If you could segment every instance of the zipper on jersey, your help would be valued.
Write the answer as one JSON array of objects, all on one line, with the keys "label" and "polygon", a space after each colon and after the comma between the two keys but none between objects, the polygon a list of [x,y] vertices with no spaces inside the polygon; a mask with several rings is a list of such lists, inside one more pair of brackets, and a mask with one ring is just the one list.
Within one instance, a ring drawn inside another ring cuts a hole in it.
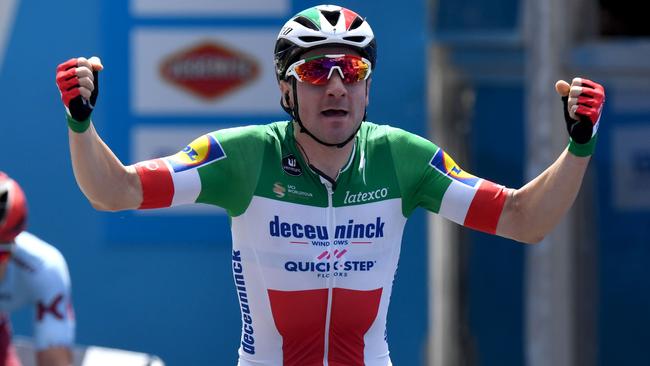
[{"label": "zipper on jersey", "polygon": [[331,313],[333,290],[333,284],[334,278],[332,270],[333,264],[332,260],[335,258],[332,251],[334,239],[335,213],[333,203],[333,184],[327,179],[321,176],[320,179],[327,191],[328,197],[327,220],[327,229],[330,234],[330,240],[328,262],[328,274],[327,281],[328,292],[326,314],[324,348],[324,356],[323,365],[328,366],[329,342],[329,338],[331,318]]}]

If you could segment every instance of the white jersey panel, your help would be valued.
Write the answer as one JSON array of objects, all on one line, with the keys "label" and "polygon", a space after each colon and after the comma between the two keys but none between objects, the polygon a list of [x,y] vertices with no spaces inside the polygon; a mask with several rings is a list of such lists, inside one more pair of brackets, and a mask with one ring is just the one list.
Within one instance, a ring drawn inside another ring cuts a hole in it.
[{"label": "white jersey panel", "polygon": [[56,346],[71,346],[74,341],[75,324],[70,291],[70,279],[66,263],[62,255],[56,248],[27,232],[23,232],[17,236],[15,240],[16,246],[13,253],[4,278],[0,283],[0,311],[8,313],[24,306],[35,306],[34,335],[36,349],[41,349]]},{"label": "white jersey panel", "polygon": [[[385,336],[388,305],[400,251],[401,238],[406,220],[401,212],[401,199],[394,199],[352,206],[329,208],[300,205],[255,196],[245,214],[232,218],[233,248],[233,267],[236,286],[242,307],[243,325],[247,327],[246,310],[250,309],[251,324],[253,331],[254,343],[243,341],[239,351],[241,366],[282,364],[282,346],[291,330],[283,329],[283,311],[296,308],[294,294],[301,293],[300,298],[324,299],[333,296],[326,309],[314,308],[311,314],[326,310],[331,316],[327,329],[336,329],[338,322],[343,330],[346,325],[345,303],[354,299],[369,303],[368,328],[362,336],[366,345],[364,351],[367,365],[385,366],[390,364]],[[329,210],[333,210],[334,223],[324,225]],[[242,291],[245,287],[245,301],[242,305]],[[253,232],[250,227],[260,228]],[[376,298],[376,303],[370,300]]]},{"label": "white jersey panel", "polygon": [[461,225],[464,223],[467,214],[472,201],[479,186],[482,180],[478,182],[475,186],[464,184],[456,180],[452,180],[443,198],[439,214],[444,217],[453,221]]}]

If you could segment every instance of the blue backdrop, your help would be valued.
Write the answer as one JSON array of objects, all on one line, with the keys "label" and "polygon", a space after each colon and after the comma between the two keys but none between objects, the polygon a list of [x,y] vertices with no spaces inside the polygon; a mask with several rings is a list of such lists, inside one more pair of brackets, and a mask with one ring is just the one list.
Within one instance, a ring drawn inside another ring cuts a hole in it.
[{"label": "blue backdrop", "polygon": [[[125,2],[92,2],[72,0],[64,2],[20,2],[0,75],[0,105],[3,115],[0,167],[21,182],[29,200],[29,229],[58,247],[68,260],[73,283],[73,295],[77,318],[78,343],[122,348],[157,354],[170,365],[234,365],[239,341],[240,318],[230,268],[230,248],[227,218],[223,217],[217,225],[219,234],[208,239],[164,240],[166,235],[176,238],[193,226],[181,219],[171,226],[148,226],[146,237],[133,224],[131,213],[100,213],[93,210],[76,185],[69,160],[64,112],[54,81],[56,65],[72,57],[100,55],[107,69],[101,75],[102,89],[94,118],[98,130],[124,163],[129,163],[127,137],[113,134],[115,127],[130,121],[110,119],[127,110],[123,97],[129,93],[125,63],[128,51],[125,36],[131,21],[125,16]],[[369,114],[371,120],[400,126],[419,133],[426,133],[424,46],[427,39],[425,1],[417,1],[392,10],[390,19],[384,12],[391,2],[340,1],[341,5],[351,8],[369,19],[378,36],[380,52],[377,71],[374,77]],[[426,322],[426,249],[424,217],[420,211],[408,224],[389,319],[389,337],[394,361],[399,365],[421,364],[423,360]],[[289,12],[280,16],[253,20],[242,17],[197,21],[203,25],[221,25],[243,27],[269,26],[278,29],[291,14],[317,3],[306,1],[293,1]],[[14,329],[17,334],[31,335],[31,311],[24,311],[14,315]],[[407,41],[394,31],[396,26],[410,31]],[[164,25],[166,20],[146,20],[144,25]],[[183,26],[194,22],[180,20],[173,24]],[[234,123],[240,119],[224,117],[225,123]],[[260,116],[246,123],[266,122]],[[199,121],[208,124],[213,120],[206,118]],[[129,241],[129,230],[135,239]]]},{"label": "blue backdrop", "polygon": [[[19,180],[29,197],[30,230],[60,248],[69,262],[78,324],[78,342],[148,352],[161,356],[170,365],[234,365],[239,338],[240,318],[231,276],[228,222],[222,216],[216,225],[218,234],[210,237],[184,235],[193,224],[179,217],[172,223],[153,218],[143,231],[131,213],[100,213],[92,209],[77,187],[70,166],[64,112],[54,82],[55,65],[71,57],[100,55],[106,64],[98,109],[94,113],[97,128],[125,163],[130,162],[128,141],[119,126],[151,123],[153,119],[111,118],[128,114],[129,85],[127,31],[133,26],[176,26],[279,27],[292,14],[317,2],[294,0],[286,14],[267,17],[221,17],[206,20],[166,19],[134,20],[128,17],[125,2],[99,1],[36,2],[22,0],[19,5],[0,71],[0,108],[3,112],[0,151],[0,168]],[[367,1],[339,1],[368,18],[379,40],[379,57],[370,98],[369,119],[426,134],[426,47],[430,38],[451,46],[451,62],[464,71],[475,88],[470,172],[514,187],[523,183],[523,104],[526,85],[523,75],[524,56],[519,0],[441,0],[437,11],[429,11],[426,0],[416,0],[404,5],[385,0]],[[649,272],[650,182],[650,122],[648,65],[643,64],[650,54],[648,40],[607,40],[589,42],[567,56],[567,64],[577,73],[598,78],[609,90],[596,157],[592,165],[596,182],[594,230],[599,240],[597,321],[599,365],[650,363],[644,335],[650,326],[650,280]],[[477,365],[521,365],[524,359],[524,246],[482,234],[471,234],[468,293],[471,336]],[[389,316],[389,340],[395,365],[420,365],[424,361],[427,322],[426,243],[424,216],[420,211],[408,223]],[[29,310],[14,315],[15,333],[30,335],[32,327]],[[199,123],[241,123],[241,116],[195,118]],[[244,116],[246,123],[260,123],[282,115]],[[162,123],[175,122],[173,115],[155,119]],[[436,20],[436,28],[429,29],[429,21]]]}]

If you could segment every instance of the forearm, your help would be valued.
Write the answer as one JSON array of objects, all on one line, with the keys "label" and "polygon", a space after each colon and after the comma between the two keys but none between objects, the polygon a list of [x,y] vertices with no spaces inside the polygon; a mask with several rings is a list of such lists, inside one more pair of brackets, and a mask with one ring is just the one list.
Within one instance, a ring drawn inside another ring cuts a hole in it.
[{"label": "forearm", "polygon": [[134,168],[124,166],[111,150],[101,139],[92,125],[84,133],[77,133],[69,130],[69,141],[74,175],[81,190],[96,209],[113,211],[127,209],[137,208],[142,200],[140,182]]},{"label": "forearm", "polygon": [[536,243],[543,239],[560,221],[572,205],[580,188],[590,157],[578,157],[570,153],[565,149],[558,159],[542,173],[520,189],[512,191],[505,203],[503,212],[497,228],[497,234],[527,243]]}]

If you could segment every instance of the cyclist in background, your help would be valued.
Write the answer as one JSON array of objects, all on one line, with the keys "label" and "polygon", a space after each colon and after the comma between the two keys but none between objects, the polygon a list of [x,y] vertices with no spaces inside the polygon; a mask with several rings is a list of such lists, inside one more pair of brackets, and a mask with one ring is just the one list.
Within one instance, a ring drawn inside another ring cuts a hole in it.
[{"label": "cyclist in background", "polygon": [[90,119],[98,94],[98,73],[103,67],[98,58],[74,58],[58,66],[56,80],[66,109],[73,169],[79,186],[94,207],[101,210],[150,209],[198,202],[224,207],[230,216],[233,241],[232,268],[243,320],[238,365],[356,365],[391,366],[386,331],[388,305],[397,266],[405,221],[420,206],[465,226],[527,243],[536,243],[555,227],[574,201],[594,147],[604,96],[602,85],[577,77],[570,84],[560,80],[555,87],[564,102],[565,118],[570,137],[567,148],[549,168],[519,190],[507,188],[464,172],[447,153],[430,141],[400,129],[366,121],[366,109],[377,58],[375,38],[368,21],[349,9],[323,4],[297,13],[280,30],[275,46],[275,64],[283,108],[292,117],[289,121],[219,130],[197,138],[177,154],[124,166],[99,136]]},{"label": "cyclist in background", "polygon": [[68,366],[73,364],[71,348],[74,342],[75,323],[70,294],[70,280],[67,265],[62,255],[56,248],[25,231],[27,212],[25,196],[20,186],[4,173],[0,171],[0,365],[9,366],[21,366],[20,362],[11,341],[11,328],[9,314],[16,309],[28,306],[34,306],[35,314],[33,339],[36,352],[35,358],[38,366]]}]

